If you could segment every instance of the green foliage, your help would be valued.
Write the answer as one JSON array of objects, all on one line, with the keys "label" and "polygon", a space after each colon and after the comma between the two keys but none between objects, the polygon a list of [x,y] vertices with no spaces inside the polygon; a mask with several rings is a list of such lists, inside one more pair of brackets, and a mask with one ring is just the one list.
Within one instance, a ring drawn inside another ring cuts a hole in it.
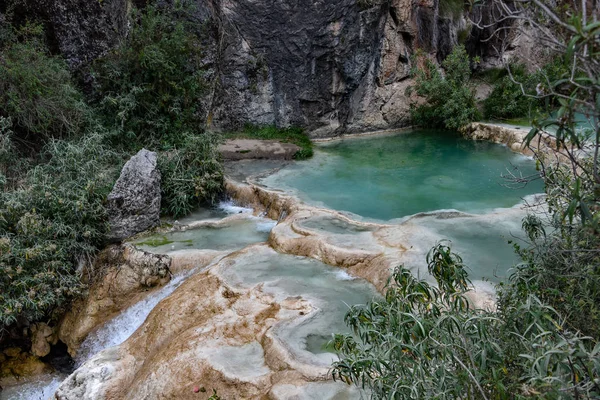
[{"label": "green foliage", "polygon": [[27,160],[21,157],[13,141],[12,122],[10,118],[5,118],[0,116],[0,190],[10,190],[16,186],[20,173],[27,168]]},{"label": "green foliage", "polygon": [[413,122],[417,125],[429,127],[443,127],[449,129],[457,129],[479,118],[479,114],[475,102],[475,92],[473,86],[468,82],[471,75],[470,62],[464,46],[460,45],[454,48],[452,52],[443,63],[445,74],[443,75],[434,62],[426,59],[424,68],[417,70],[415,76],[416,83],[414,88],[409,89],[409,95],[414,89],[417,94],[425,99],[425,104],[411,104],[411,115]]},{"label": "green foliage", "polygon": [[43,41],[43,32],[40,26],[27,25],[17,32],[5,27],[3,41],[0,45],[1,54],[0,61],[0,116],[12,118],[15,140],[23,146],[38,148],[50,138],[60,138],[80,134],[89,116],[89,109],[84,102],[82,97],[72,80],[66,64],[60,57],[50,55]]},{"label": "green foliage", "polygon": [[214,202],[222,191],[224,178],[222,168],[219,161],[218,144],[221,138],[212,134],[206,133],[202,135],[194,136],[190,135],[183,137],[181,147],[160,154],[158,165],[161,172],[162,212],[177,217],[183,216],[188,214],[204,202]]},{"label": "green foliage", "polygon": [[459,257],[451,254],[446,246],[438,245],[428,257],[439,270],[436,276],[440,289],[414,278],[410,272],[401,266],[395,270],[383,300],[351,308],[345,319],[354,335],[335,335],[334,346],[340,357],[340,361],[334,362],[332,374],[335,379],[356,384],[371,391],[372,398],[382,399],[490,399],[525,398],[556,399],[568,397],[591,398],[600,394],[597,382],[600,371],[600,346],[595,346],[589,339],[565,331],[556,312],[533,296],[529,296],[519,303],[512,303],[497,312],[492,312],[469,308],[464,292],[463,268]]},{"label": "green foliage", "polygon": [[223,189],[223,175],[217,148],[219,137],[202,133],[203,119],[200,99],[205,84],[200,39],[193,29],[188,8],[177,3],[174,7],[159,8],[150,5],[144,12],[134,11],[130,34],[118,49],[95,63],[91,71],[94,107],[89,107],[74,82],[63,60],[50,54],[42,41],[43,33],[39,26],[27,25],[18,32],[0,21],[0,195],[0,331],[7,326],[54,316],[85,288],[78,276],[78,268],[90,260],[105,243],[107,224],[105,201],[128,154],[142,147],[168,149],[159,155],[159,166],[162,176],[162,213],[180,216],[190,212],[202,202],[214,201]]},{"label": "green foliage", "polygon": [[68,299],[81,293],[83,286],[76,273],[78,266],[90,260],[99,247],[103,245],[107,224],[104,202],[115,180],[122,162],[122,156],[104,145],[102,135],[95,133],[90,133],[78,141],[50,140],[43,153],[48,162],[32,168],[28,173],[21,188],[0,193],[0,325],[7,326],[21,319],[32,321],[48,316],[55,308],[62,306]]},{"label": "green foliage", "polygon": [[457,254],[452,252],[450,246],[439,243],[429,251],[426,257],[429,272],[436,280],[441,290],[445,292],[453,294],[457,292],[466,292],[470,283],[466,270],[461,257]]},{"label": "green foliage", "polygon": [[533,107],[537,104],[537,100],[532,97],[528,98],[523,92],[532,96],[535,94],[535,81],[534,77],[527,74],[524,66],[520,65],[510,66],[512,77],[504,70],[504,75],[497,80],[490,95],[484,102],[484,114],[487,119],[506,119],[522,117],[531,113]]},{"label": "green foliage", "polygon": [[151,5],[142,11],[133,10],[131,29],[126,39],[116,50],[94,63],[92,70],[95,85],[94,90],[99,110],[108,124],[115,128],[113,142],[129,149],[152,145],[167,149],[180,145],[187,134],[199,134],[204,126],[204,111],[201,107],[207,81],[203,67],[203,53],[200,38],[194,32],[195,27],[188,17],[189,7],[177,2],[176,6],[161,8]]},{"label": "green foliage", "polygon": [[242,132],[231,133],[224,135],[228,138],[242,138],[268,140],[278,140],[287,143],[292,143],[302,148],[293,157],[298,160],[307,159],[313,156],[313,144],[302,128],[295,127],[285,128],[278,128],[274,126],[257,126],[247,125]]},{"label": "green foliage", "polygon": [[[529,215],[523,222],[523,227],[529,238],[527,245],[514,245],[524,262],[517,266],[511,278],[510,289],[505,291],[504,302],[519,302],[526,295],[532,293],[551,306],[567,319],[565,323],[571,330],[579,331],[596,339],[600,338],[600,250],[600,239],[592,227],[600,217],[597,209],[580,210],[595,199],[593,181],[583,181],[573,176],[571,170],[565,165],[555,165],[546,169],[546,188],[549,219],[542,220],[540,216]],[[588,214],[590,221],[584,221],[574,216]],[[591,160],[582,163],[585,168],[591,168]]]},{"label": "green foliage", "polygon": [[484,114],[487,119],[513,119],[527,116],[531,119],[540,115],[550,107],[556,106],[550,98],[540,99],[537,96],[538,91],[543,91],[551,82],[555,82],[568,73],[564,60],[557,58],[535,73],[529,74],[523,65],[518,64],[509,66],[505,69],[495,70],[486,75],[495,83],[493,90],[489,97],[484,101]]}]

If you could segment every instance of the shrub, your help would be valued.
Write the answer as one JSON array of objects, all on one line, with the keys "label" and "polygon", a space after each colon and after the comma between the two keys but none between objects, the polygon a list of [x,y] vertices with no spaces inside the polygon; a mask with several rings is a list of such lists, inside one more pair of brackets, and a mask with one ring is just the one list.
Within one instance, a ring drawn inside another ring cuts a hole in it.
[{"label": "shrub", "polygon": [[218,145],[220,138],[212,134],[207,133],[195,136],[189,135],[183,138],[183,142],[181,146],[170,151],[159,154],[159,168],[161,172],[161,187],[162,201],[161,208],[163,213],[178,217],[188,214],[204,202],[214,202],[223,189],[223,175],[222,166],[219,161]]},{"label": "shrub", "polygon": [[[593,228],[594,224],[600,217],[597,206],[587,206],[597,204],[597,188],[590,180],[582,181],[573,177],[572,170],[565,165],[555,165],[545,169],[546,190],[549,218],[531,215],[522,223],[529,240],[526,244],[515,244],[516,250],[524,262],[516,267],[504,295],[504,302],[519,302],[529,293],[534,294],[556,310],[566,318],[565,324],[572,330],[581,332],[594,338],[600,338],[600,249],[600,238]],[[582,169],[592,169],[592,160],[581,160]],[[588,216],[589,221],[583,221],[575,215],[580,213]]]},{"label": "shrub", "polygon": [[523,65],[518,64],[509,66],[510,74],[507,69],[493,71],[495,77],[493,77],[494,86],[490,95],[484,102],[484,116],[489,119],[513,119],[527,116],[531,118],[542,114],[544,110],[554,107],[550,99],[541,99],[537,97],[538,90],[544,90],[551,86],[550,82],[555,82],[561,79],[568,73],[564,61],[559,58],[545,65],[535,73],[528,73]]},{"label": "shrub", "polygon": [[204,125],[204,117],[201,105],[207,82],[203,68],[203,56],[201,40],[194,32],[195,28],[187,16],[189,9],[183,6],[159,8],[151,4],[142,11],[133,10],[131,29],[127,37],[117,49],[94,63],[91,74],[94,82],[94,97],[100,111],[107,123],[115,127],[114,143],[136,150],[142,144],[147,147],[158,146],[166,150],[180,144],[187,133],[198,134]]},{"label": "shrub", "polygon": [[466,279],[460,259],[451,254],[447,246],[439,245],[430,252],[429,264],[440,289],[414,278],[409,271],[401,266],[394,271],[383,300],[351,308],[345,318],[354,335],[335,335],[333,344],[340,357],[340,361],[334,362],[332,372],[334,379],[356,384],[369,390],[374,398],[399,399],[453,399],[462,398],[477,399],[534,398],[555,399],[568,397],[591,398],[600,395],[597,382],[600,372],[600,348],[587,338],[565,331],[558,314],[534,296],[528,296],[521,302],[502,308],[498,313],[470,308],[464,294]]},{"label": "shrub", "polygon": [[[507,119],[523,117],[531,114],[532,108],[536,106],[537,100],[528,97],[522,93],[535,94],[535,85],[534,80],[526,71],[524,66],[520,65],[510,66],[512,77],[504,70],[504,75],[497,80],[491,93],[488,98],[484,100],[484,114],[487,119]],[[523,86],[521,88],[520,82]]]},{"label": "shrub", "polygon": [[12,189],[16,186],[19,178],[23,171],[27,169],[27,162],[25,158],[21,157],[13,141],[12,122],[10,118],[5,118],[0,116],[0,189],[4,191]]},{"label": "shrub", "polygon": [[444,76],[435,64],[427,58],[424,68],[417,70],[415,76],[415,87],[409,89],[409,94],[414,90],[420,96],[425,98],[425,104],[411,104],[411,116],[414,123],[418,125],[430,127],[443,127],[449,129],[456,129],[473,121],[480,117],[475,102],[475,92],[469,81],[471,75],[470,62],[464,46],[460,45],[454,48],[452,52],[443,63],[445,74]]},{"label": "shrub", "polygon": [[22,146],[39,149],[48,138],[61,138],[81,134],[90,112],[84,101],[81,94],[73,82],[66,64],[60,57],[51,55],[43,42],[43,31],[40,26],[26,25],[16,33],[4,28],[5,34],[10,37],[0,45],[1,54],[0,59],[0,116],[11,117],[13,122],[14,138]]},{"label": "shrub", "polygon": [[52,140],[45,147],[43,156],[48,159],[47,163],[38,165],[29,171],[21,188],[11,191],[1,192],[0,198],[0,325],[4,327],[23,320],[35,321],[48,316],[56,309],[64,306],[69,299],[81,293],[84,287],[77,274],[78,266],[89,261],[104,241],[105,234],[108,228],[104,202],[115,181],[123,160],[122,156],[103,144],[103,135],[96,133],[90,133],[78,141]]}]

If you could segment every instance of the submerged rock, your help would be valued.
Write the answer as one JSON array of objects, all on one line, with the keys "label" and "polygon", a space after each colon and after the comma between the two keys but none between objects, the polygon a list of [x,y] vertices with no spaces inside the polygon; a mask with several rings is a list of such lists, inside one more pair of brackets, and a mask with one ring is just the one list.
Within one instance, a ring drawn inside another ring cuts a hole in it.
[{"label": "submerged rock", "polygon": [[108,236],[111,241],[119,241],[138,233],[159,225],[161,199],[160,182],[161,177],[157,165],[157,153],[142,149],[126,163],[121,172],[120,176],[108,197],[108,203],[107,207],[111,229]]}]

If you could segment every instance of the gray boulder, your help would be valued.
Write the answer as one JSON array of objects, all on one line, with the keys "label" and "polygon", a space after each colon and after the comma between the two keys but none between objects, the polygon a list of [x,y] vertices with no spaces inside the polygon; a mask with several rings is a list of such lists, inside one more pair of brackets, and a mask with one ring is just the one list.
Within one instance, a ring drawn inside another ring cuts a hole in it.
[{"label": "gray boulder", "polygon": [[108,213],[111,230],[108,236],[111,241],[119,241],[138,233],[159,225],[161,196],[160,189],[160,173],[157,167],[157,153],[142,149],[124,165],[120,176],[108,197]]}]

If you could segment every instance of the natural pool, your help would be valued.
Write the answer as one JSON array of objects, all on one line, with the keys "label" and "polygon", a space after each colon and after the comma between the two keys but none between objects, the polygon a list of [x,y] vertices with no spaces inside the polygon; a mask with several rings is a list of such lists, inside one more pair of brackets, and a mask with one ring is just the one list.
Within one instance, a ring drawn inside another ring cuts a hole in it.
[{"label": "natural pool", "polygon": [[145,237],[133,242],[138,248],[155,253],[165,254],[174,251],[190,249],[233,250],[240,249],[250,244],[266,241],[272,228],[275,224],[274,220],[256,217],[249,214],[243,218],[231,220],[217,225],[207,225],[196,228]]},{"label": "natural pool", "polygon": [[504,146],[486,142],[477,142],[464,139],[450,132],[420,130],[392,135],[348,139],[317,145],[313,159],[291,165],[274,174],[260,180],[265,186],[295,191],[302,200],[337,210],[350,212],[370,219],[387,220],[403,217],[421,212],[449,209],[454,209],[471,213],[483,213],[497,208],[514,206],[526,195],[543,192],[541,179],[531,182],[525,186],[507,187],[508,183],[502,176],[510,174],[528,176],[536,173],[535,164],[530,158],[512,152]]}]

